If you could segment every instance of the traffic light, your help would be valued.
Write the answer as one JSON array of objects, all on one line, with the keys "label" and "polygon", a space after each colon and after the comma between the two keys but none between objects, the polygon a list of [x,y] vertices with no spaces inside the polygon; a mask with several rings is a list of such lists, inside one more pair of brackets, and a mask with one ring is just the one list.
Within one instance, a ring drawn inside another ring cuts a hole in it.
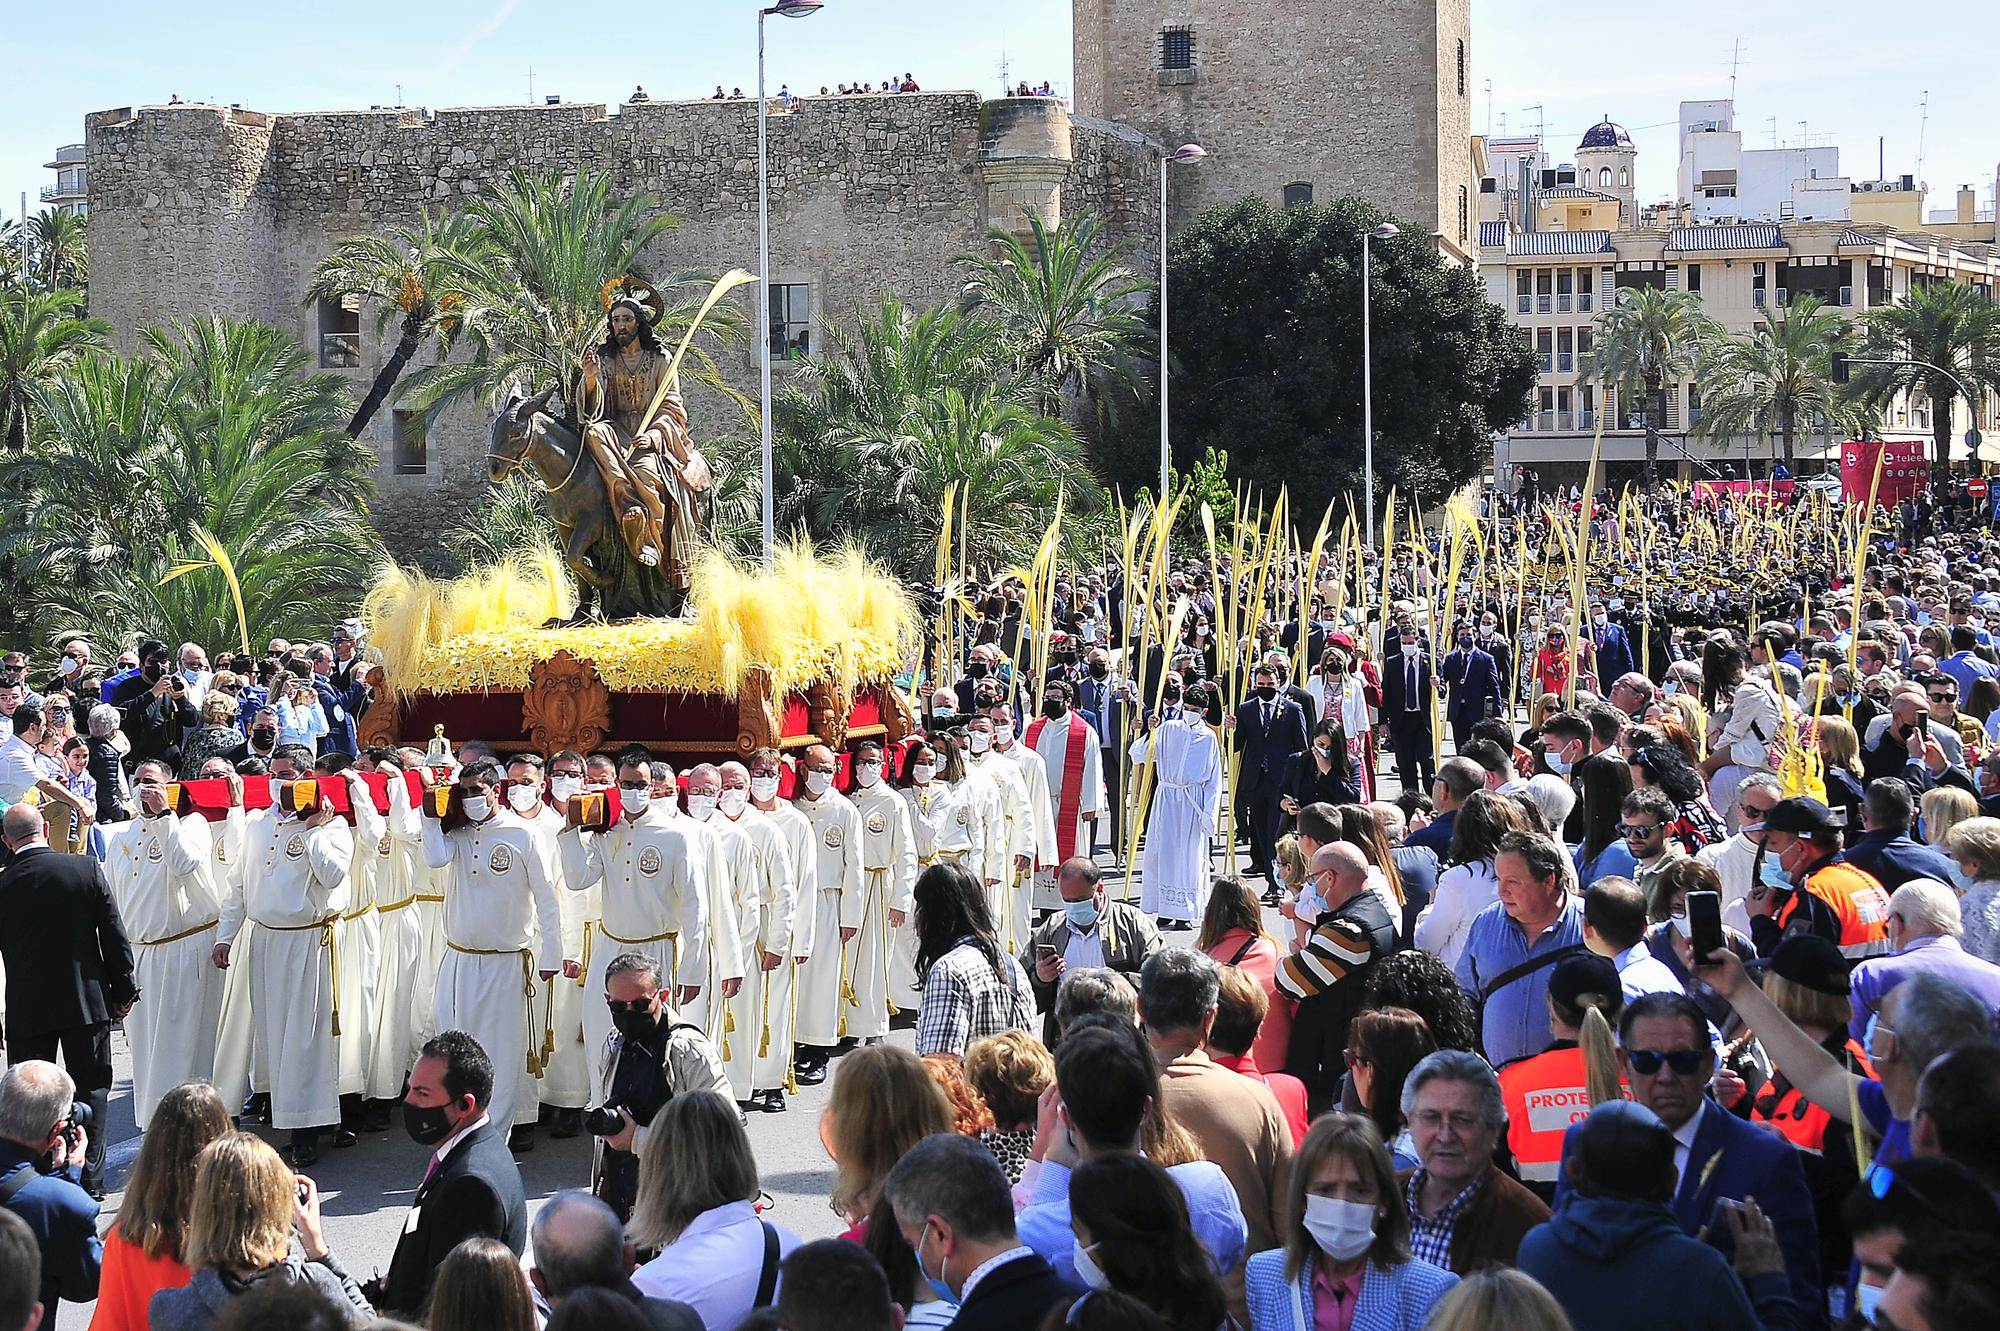
[{"label": "traffic light", "polygon": [[1831,375],[1834,382],[1840,384],[1846,384],[1850,381],[1849,358],[1847,353],[1839,351],[1833,351],[1830,356]]}]

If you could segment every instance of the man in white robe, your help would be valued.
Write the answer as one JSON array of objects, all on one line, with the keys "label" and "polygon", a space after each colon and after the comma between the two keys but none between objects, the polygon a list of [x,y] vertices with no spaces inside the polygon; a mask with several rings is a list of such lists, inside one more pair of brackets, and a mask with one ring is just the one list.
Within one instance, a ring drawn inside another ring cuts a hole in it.
[{"label": "man in white robe", "polygon": [[897,939],[915,933],[909,919],[917,868],[916,837],[911,823],[909,802],[886,777],[882,747],[871,741],[859,745],[853,755],[851,796],[860,829],[861,911],[851,953],[850,976],[855,999],[847,1014],[849,1037],[872,1041],[887,1034],[891,1017],[905,1007],[915,1009],[915,996],[907,986],[899,994],[892,984]]},{"label": "man in white robe", "polygon": [[[1188,687],[1185,705],[1148,720],[1148,733],[1133,741],[1130,752],[1136,782],[1143,782],[1145,762],[1152,762],[1152,791],[1139,866],[1142,911],[1159,919],[1163,928],[1187,928],[1200,918],[1211,883],[1212,861],[1210,843],[1217,826],[1223,780],[1221,748],[1205,716],[1206,690],[1201,684]],[[1176,680],[1169,674],[1169,693]]]},{"label": "man in white robe", "polygon": [[[438,1032],[435,1023],[435,985],[445,952],[442,919],[444,870],[432,867],[423,859],[420,836],[418,850],[412,865],[412,912],[418,921],[419,963],[413,975],[411,991],[412,1045],[408,1053],[409,1064],[413,1066],[422,1044]],[[407,771],[420,771],[427,790],[452,780],[448,771],[440,775],[425,752],[414,748],[399,749]]]},{"label": "man in white robe", "polygon": [[[364,1128],[363,1103],[367,1088],[379,996],[380,930],[374,891],[388,828],[358,770],[351,766],[337,774],[323,769],[317,779],[323,783],[343,782],[349,785],[353,847],[350,900],[335,930],[339,972],[338,990],[342,1019],[338,1050],[341,1121],[334,1145],[353,1146]],[[345,760],[342,755],[322,755],[321,764]]]},{"label": "man in white robe", "polygon": [[861,867],[862,839],[859,815],[850,799],[833,788],[838,762],[831,748],[813,744],[801,756],[792,806],[810,825],[809,853],[814,860],[814,892],[809,899],[802,886],[798,915],[812,915],[812,949],[796,980],[796,1081],[810,1086],[824,1081],[827,1059],[840,1040],[854,1034],[849,999],[857,994],[852,983],[851,961],[864,910]]},{"label": "man in white robe", "polygon": [[[1004,950],[1013,953],[1026,943],[1029,931],[1027,913],[1034,860],[1035,824],[1020,763],[997,756],[993,749],[993,721],[984,711],[968,720],[964,732],[969,780],[989,783],[995,795],[999,818],[1000,843],[996,859],[989,849],[989,898],[998,939]],[[993,828],[989,825],[989,846]]]},{"label": "man in white robe", "polygon": [[1031,785],[1040,784],[1042,806],[1047,812],[1047,839],[1039,857],[1032,905],[1037,911],[1052,911],[1063,907],[1055,882],[1055,867],[1075,855],[1090,856],[1095,825],[1108,805],[1103,773],[1101,739],[1081,714],[1071,708],[1071,687],[1057,680],[1044,690],[1043,715],[1029,724],[1022,742],[1006,751],[1020,761]]},{"label": "man in white robe", "polygon": [[[568,1138],[581,1133],[582,1110],[589,1105],[592,1091],[591,1058],[584,1044],[581,961],[573,970],[566,962],[563,977],[550,983],[548,1002],[551,1038],[545,1039],[543,1077],[530,1083],[539,1122],[545,1114],[553,1118],[553,1137]],[[561,920],[561,954],[570,959],[582,958],[586,921],[593,917],[590,898],[567,890],[557,838],[565,826],[565,815],[548,805],[545,765],[538,755],[526,752],[508,755],[501,817],[527,829],[543,856],[545,869],[554,888]]]},{"label": "man in white robe", "polygon": [[[352,831],[323,801],[305,818],[276,807],[253,811],[246,817],[242,899],[223,912],[217,935],[219,961],[228,964],[228,948],[246,917],[258,931],[248,962],[247,995],[269,1087],[271,1126],[292,1132],[287,1162],[301,1171],[316,1163],[318,1133],[339,1120],[337,1025],[334,955],[335,927],[351,896]],[[296,750],[294,771],[305,768],[303,746],[282,746],[281,751]]]},{"label": "man in white robe", "polygon": [[[264,1066],[249,997],[249,960],[254,947],[255,926],[243,915],[243,865],[247,831],[242,782],[224,758],[216,757],[205,761],[200,777],[222,779],[231,783],[230,805],[224,818],[211,826],[210,870],[226,917],[233,916],[241,921],[234,939],[225,945],[219,936],[212,950],[213,963],[222,975],[221,998],[212,1081],[227,1106],[243,1106],[245,1119],[268,1119],[268,1069]],[[261,1107],[253,1115],[245,1102],[255,1090]]]},{"label": "man in white robe", "polygon": [[140,817],[104,826],[105,871],[117,909],[135,953],[134,982],[141,996],[123,1022],[133,1064],[133,1102],[136,1125],[143,1131],[163,1092],[182,1081],[209,1078],[213,1071],[223,976],[211,962],[223,899],[212,872],[213,828],[199,813],[180,817],[169,809],[167,787],[173,775],[162,761],[139,762],[132,779]]},{"label": "man in white robe", "polygon": [[[569,822],[560,838],[565,884],[571,895],[594,894],[599,914],[589,921],[581,995],[600,996],[606,991],[605,969],[619,954],[640,953],[655,963],[668,988],[668,1001],[678,1009],[701,994],[708,962],[707,889],[710,846],[691,821],[675,814],[673,794],[651,797],[655,765],[643,759],[625,762],[618,771],[621,817],[604,831],[586,831]],[[601,1052],[614,1030],[610,1013],[601,1000],[584,1003],[581,1015],[584,1047]],[[605,1086],[592,1085],[593,1097],[603,1095]]]},{"label": "man in white robe", "polygon": [[729,761],[719,768],[718,820],[744,834],[752,850],[751,874],[736,887],[756,902],[755,927],[744,935],[754,941],[756,963],[730,1007],[736,1038],[725,1061],[739,1101],[770,1113],[784,1111],[784,1086],[790,1075],[789,990],[783,971],[797,944],[795,936],[797,893],[790,844],[793,834],[774,818],[750,807],[749,771],[744,764]]},{"label": "man in white robe", "polygon": [[563,969],[560,910],[543,860],[527,830],[498,820],[499,790],[505,779],[496,763],[483,757],[459,769],[452,796],[464,821],[447,833],[426,804],[422,832],[425,863],[443,871],[445,953],[437,978],[434,1006],[437,1029],[467,1031],[489,1053],[496,1074],[488,1116],[499,1127],[518,1127],[533,1122],[532,1099],[524,1094],[526,1081],[540,1077],[549,1030],[548,984]]},{"label": "man in white robe", "polygon": [[[669,763],[656,757],[650,760],[652,813],[680,830],[688,840],[690,857],[702,866],[701,878],[706,927],[705,954],[698,959],[699,978],[690,984],[681,1002],[681,1020],[701,1027],[719,1051],[726,1037],[727,1005],[741,987],[750,964],[743,941],[742,918],[734,885],[739,871],[749,862],[747,844],[734,837],[728,846],[719,835],[720,823],[713,817],[720,788],[720,771],[705,763],[689,772],[687,812],[681,811],[679,779]],[[704,795],[696,795],[696,777],[702,775]],[[739,864],[733,851],[740,849],[743,861]],[[595,783],[599,776],[594,766],[590,780]]]},{"label": "man in white robe", "polygon": [[406,1077],[415,1060],[415,1012],[419,973],[426,960],[422,921],[415,907],[420,868],[429,873],[421,863],[421,826],[399,755],[390,752],[378,760],[364,755],[357,766],[386,775],[389,808],[374,848],[377,856],[375,887],[379,953],[374,1030],[366,1074],[364,1120],[371,1129],[387,1126],[391,1104],[401,1097]]}]

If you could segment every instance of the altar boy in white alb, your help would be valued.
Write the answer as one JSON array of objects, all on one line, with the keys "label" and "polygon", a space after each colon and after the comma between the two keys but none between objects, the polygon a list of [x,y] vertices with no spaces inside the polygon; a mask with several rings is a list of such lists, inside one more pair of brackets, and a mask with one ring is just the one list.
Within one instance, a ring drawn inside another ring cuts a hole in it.
[{"label": "altar boy in white alb", "polygon": [[916,837],[911,822],[909,803],[886,777],[883,748],[872,741],[860,744],[853,755],[852,799],[861,829],[859,857],[862,875],[860,922],[848,967],[855,1000],[847,1012],[848,1036],[871,1041],[887,1034],[891,1014],[905,1006],[915,1009],[915,993],[907,986],[899,995],[890,984],[896,939],[914,932],[908,921],[917,867]]},{"label": "altar boy in white alb", "polygon": [[861,818],[852,802],[833,788],[838,762],[831,748],[814,744],[802,753],[793,806],[811,825],[811,851],[816,861],[817,898],[808,902],[802,893],[798,909],[802,919],[810,910],[814,918],[811,954],[799,971],[795,1039],[798,1046],[797,1080],[806,1085],[824,1080],[827,1058],[842,1037],[861,1034],[850,1028],[854,945],[863,921]]},{"label": "altar boy in white alb", "polygon": [[436,983],[435,1013],[437,1029],[460,1029],[474,1036],[492,1059],[496,1082],[487,1113],[496,1127],[532,1123],[534,1097],[524,1094],[524,1083],[540,1076],[543,1049],[551,1031],[547,985],[563,968],[560,911],[543,860],[526,828],[496,822],[502,772],[492,760],[480,758],[459,770],[453,793],[465,821],[447,833],[427,802],[422,826],[424,862],[440,870],[445,951]]}]

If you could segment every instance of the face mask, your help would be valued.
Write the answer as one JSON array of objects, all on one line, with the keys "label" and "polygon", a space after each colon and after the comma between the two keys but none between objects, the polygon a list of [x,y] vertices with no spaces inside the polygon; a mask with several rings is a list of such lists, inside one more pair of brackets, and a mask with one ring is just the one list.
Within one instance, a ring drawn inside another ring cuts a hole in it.
[{"label": "face mask", "polygon": [[1461,634],[1458,638],[1458,645],[1463,649],[1468,649],[1473,646],[1474,640],[1472,634]]},{"label": "face mask", "polygon": [[1079,1277],[1090,1289],[1110,1289],[1110,1281],[1108,1277],[1090,1256],[1090,1249],[1080,1242],[1073,1242],[1072,1261]]},{"label": "face mask", "polygon": [[1003,747],[1011,745],[1015,737],[1014,727],[1010,724],[1000,724],[995,726],[994,735],[994,743]]},{"label": "face mask", "polygon": [[1962,894],[1969,891],[1975,882],[1958,863],[1954,861],[1948,865],[1948,874],[1950,883]]},{"label": "face mask", "polygon": [[1108,677],[1109,669],[1107,664],[1097,663],[1088,666],[1088,672],[1093,679],[1100,681]]},{"label": "face mask", "polygon": [[988,732],[972,731],[967,734],[967,746],[970,753],[977,755],[985,753],[990,746],[992,737]]},{"label": "face mask", "polygon": [[882,765],[878,763],[864,763],[855,765],[853,770],[854,782],[857,787],[865,789],[872,788],[880,782],[882,774]]},{"label": "face mask", "polygon": [[1865,1321],[1871,1325],[1877,1323],[1877,1312],[1882,1299],[1885,1286],[1857,1285],[1855,1304],[1856,1310]]},{"label": "face mask", "polygon": [[432,1146],[444,1140],[452,1130],[445,1106],[421,1107],[415,1106],[405,1101],[402,1105],[403,1122],[408,1135],[420,1145]]},{"label": "face mask", "polygon": [[1163,690],[1162,697],[1164,704],[1177,704],[1181,699],[1182,694],[1180,688],[1173,686],[1168,686]]},{"label": "face mask", "polygon": [[1603,628],[1606,624],[1606,617],[1601,614],[1592,617],[1591,621],[1594,627]]},{"label": "face mask", "polygon": [[1267,702],[1275,700],[1278,692],[1276,686],[1258,686],[1255,690],[1256,696],[1261,700]]},{"label": "face mask", "polygon": [[935,778],[937,770],[936,764],[920,763],[914,765],[912,769],[912,780],[919,785],[929,785]]},{"label": "face mask", "polygon": [[949,722],[957,715],[954,708],[948,705],[935,708],[933,712],[933,719],[940,724]]},{"label": "face mask", "polygon": [[1861,697],[1860,693],[1846,693],[1837,696],[1837,700],[1843,709],[1851,708],[1857,705]]},{"label": "face mask", "polygon": [[508,804],[518,813],[525,814],[531,813],[542,801],[539,793],[533,786],[517,785],[509,785],[507,792]]},{"label": "face mask", "polygon": [[1544,761],[1553,773],[1560,776],[1566,776],[1570,774],[1573,764],[1562,757],[1559,751],[1544,751]]},{"label": "face mask", "polygon": [[1419,645],[1415,643],[1406,643],[1401,645],[1401,654],[1406,657],[1414,657],[1417,653],[1419,649]]},{"label": "face mask", "polygon": [[627,1042],[647,1043],[657,1031],[658,1021],[653,1013],[646,1011],[634,1012],[623,1011],[611,1013],[612,1024],[622,1038]]},{"label": "face mask", "polygon": [[749,793],[742,789],[729,789],[723,791],[718,798],[718,806],[724,815],[732,819],[740,817],[748,807]]},{"label": "face mask", "polygon": [[77,661],[72,657],[64,656],[57,668],[59,674],[65,677],[76,672],[79,667]]},{"label": "face mask", "polygon": [[688,807],[690,815],[699,821],[706,821],[716,812],[718,805],[717,797],[713,795],[698,795],[690,793],[688,797]]},{"label": "face mask", "polygon": [[472,796],[464,799],[461,805],[468,821],[476,823],[485,821],[492,813],[491,800],[485,796]]},{"label": "face mask", "polygon": [[256,745],[267,748],[274,744],[277,736],[276,730],[258,728],[250,731],[252,742]]},{"label": "face mask", "polygon": [[988,673],[988,664],[982,661],[974,661],[967,666],[967,673],[969,677],[976,679],[985,677]]},{"label": "face mask", "polygon": [[1760,883],[1774,889],[1788,891],[1793,886],[1782,866],[1780,857],[1772,853],[1767,853],[1762,859],[1759,872]]},{"label": "face mask", "polygon": [[1099,908],[1094,898],[1087,898],[1082,901],[1072,902],[1064,901],[1064,912],[1069,923],[1074,927],[1081,930],[1088,930],[1096,925],[1100,914]]},{"label": "face mask", "polygon": [[156,683],[164,676],[164,668],[156,664],[144,666],[140,674],[150,683]]},{"label": "face mask", "polygon": [[1310,1194],[1306,1200],[1305,1227],[1323,1252],[1336,1261],[1352,1260],[1368,1250],[1374,1240],[1376,1209],[1373,1205]]},{"label": "face mask", "polygon": [[1688,917],[1684,910],[1680,913],[1671,914],[1669,918],[1673,931],[1681,937],[1685,939],[1691,938],[1691,925]]},{"label": "face mask", "polygon": [[1059,719],[1066,715],[1067,707],[1061,700],[1052,698],[1044,702],[1042,709],[1042,715],[1050,719]]},{"label": "face mask", "polygon": [[1680,690],[1680,682],[1675,679],[1667,679],[1662,686],[1664,695],[1670,697],[1677,695]]},{"label": "face mask", "polygon": [[[941,1277],[931,1277],[924,1263],[923,1250],[924,1239],[928,1237],[929,1231],[927,1226],[925,1232],[921,1235],[913,1253],[917,1260],[920,1272],[938,1299],[954,1305],[958,1302],[958,1296]],[[941,1276],[946,1267],[941,1260],[940,1269]]]},{"label": "face mask", "polygon": [[808,795],[816,799],[825,795],[832,785],[832,774],[821,771],[809,771],[805,774],[803,784]]},{"label": "face mask", "polygon": [[648,796],[644,806],[646,811],[657,817],[670,817],[675,813],[677,804],[676,796],[670,794],[659,796]]},{"label": "face mask", "polygon": [[1496,631],[1496,626],[1492,624],[1481,624],[1481,636],[1489,639],[1495,635]]},{"label": "face mask", "polygon": [[1316,752],[1322,760],[1330,758],[1332,751],[1332,746],[1330,742],[1315,742],[1314,747]]},{"label": "face mask", "polygon": [[578,777],[564,775],[551,777],[551,791],[558,802],[565,803],[573,796],[581,792],[583,782]]},{"label": "face mask", "polygon": [[751,796],[760,803],[774,799],[778,791],[779,781],[777,777],[754,775],[749,779],[749,788]]},{"label": "face mask", "polygon": [[204,672],[197,668],[183,668],[180,672],[183,679],[191,683],[197,682],[201,677]]}]

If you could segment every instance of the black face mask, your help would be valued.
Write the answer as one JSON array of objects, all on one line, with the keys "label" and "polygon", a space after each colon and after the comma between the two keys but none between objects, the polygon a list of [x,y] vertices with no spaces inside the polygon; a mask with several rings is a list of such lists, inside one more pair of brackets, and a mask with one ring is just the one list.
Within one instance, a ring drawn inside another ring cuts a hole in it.
[{"label": "black face mask", "polygon": [[257,745],[267,747],[273,744],[276,738],[276,730],[258,728],[251,731],[250,736],[253,743]]},{"label": "black face mask", "polygon": [[621,1011],[611,1013],[614,1027],[625,1041],[645,1044],[650,1042],[657,1030],[658,1020],[654,1014],[648,1011],[631,1012]]},{"label": "black face mask", "polygon": [[452,1131],[445,1106],[417,1107],[405,1101],[401,1106],[405,1129],[409,1136],[420,1145],[432,1146],[444,1140]]},{"label": "black face mask", "polygon": [[165,666],[158,664],[147,664],[141,670],[142,677],[150,683],[157,683],[165,674]]},{"label": "black face mask", "polygon": [[1088,672],[1093,679],[1102,680],[1108,677],[1109,670],[1108,665],[1101,663],[1093,663],[1088,668]]},{"label": "black face mask", "polygon": [[1178,703],[1182,696],[1181,688],[1170,686],[1163,689],[1162,695],[1164,703],[1173,704]]},{"label": "black face mask", "polygon": [[985,677],[989,671],[986,663],[982,661],[974,661],[968,665],[967,670],[968,676],[975,679]]},{"label": "black face mask", "polygon": [[1255,693],[1259,699],[1267,702],[1275,699],[1279,690],[1273,685],[1256,686]]},{"label": "black face mask", "polygon": [[1067,713],[1067,705],[1060,700],[1051,698],[1043,703],[1042,714],[1049,719],[1059,719]]}]

